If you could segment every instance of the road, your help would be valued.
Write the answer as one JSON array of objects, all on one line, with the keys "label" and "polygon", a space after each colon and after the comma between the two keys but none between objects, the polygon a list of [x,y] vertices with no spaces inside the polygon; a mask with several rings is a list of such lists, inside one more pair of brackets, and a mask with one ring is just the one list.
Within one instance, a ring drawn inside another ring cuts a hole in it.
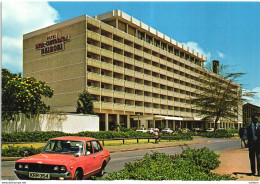
[{"label": "road", "polygon": [[[108,173],[112,172],[117,171],[124,168],[124,163],[131,162],[137,159],[141,159],[146,153],[151,153],[151,151],[163,152],[170,155],[170,154],[174,154],[181,153],[182,149],[182,148],[178,146],[176,147],[160,148],[149,150],[142,150],[132,151],[113,153],[111,155],[111,160],[107,166],[105,171]],[[232,149],[239,148],[240,146],[240,140],[236,139],[223,139],[199,138],[200,139],[204,139],[208,141],[208,143],[204,144],[192,145],[189,147],[194,148],[201,148],[205,146],[212,150],[217,151],[227,150]],[[2,164],[1,170],[2,180],[16,180],[18,179],[15,175],[13,171],[14,163],[14,161],[5,161],[0,163]]]}]

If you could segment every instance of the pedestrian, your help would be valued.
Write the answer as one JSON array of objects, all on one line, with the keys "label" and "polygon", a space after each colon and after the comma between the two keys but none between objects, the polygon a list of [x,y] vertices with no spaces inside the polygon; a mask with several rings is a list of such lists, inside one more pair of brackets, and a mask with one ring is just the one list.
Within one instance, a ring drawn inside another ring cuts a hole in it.
[{"label": "pedestrian", "polygon": [[247,146],[243,137],[245,129],[245,127],[241,127],[239,130],[239,134],[241,141],[241,147],[242,149],[247,147]]},{"label": "pedestrian", "polygon": [[157,143],[159,137],[159,133],[157,128],[154,129],[155,142],[157,145],[158,141]]},{"label": "pedestrian", "polygon": [[257,160],[257,176],[259,176],[260,178],[260,125],[259,120],[260,114],[258,114],[254,113],[252,116],[252,121],[246,129],[245,129],[243,138],[248,146],[249,150],[249,156],[251,168],[251,175],[255,175],[256,173],[256,163],[255,163]]}]

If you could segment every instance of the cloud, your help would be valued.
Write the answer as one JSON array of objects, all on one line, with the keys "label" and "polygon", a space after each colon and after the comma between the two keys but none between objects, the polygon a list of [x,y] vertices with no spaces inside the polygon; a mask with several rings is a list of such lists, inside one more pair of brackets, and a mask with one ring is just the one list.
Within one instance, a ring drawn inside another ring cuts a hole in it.
[{"label": "cloud", "polygon": [[207,57],[207,60],[210,60],[211,54],[210,52],[207,52],[202,49],[199,45],[198,43],[191,41],[190,42],[184,43],[184,44],[190,48],[191,49],[192,49],[200,54],[201,54],[206,57]]},{"label": "cloud", "polygon": [[59,20],[59,15],[57,11],[48,4],[48,2],[3,2],[2,5],[2,56],[3,54],[2,61],[2,67],[8,69],[12,72],[19,73],[17,72],[22,72],[22,50],[23,34],[25,34],[44,27],[49,26],[53,24]]},{"label": "cloud", "polygon": [[224,58],[226,56],[224,54],[218,51],[217,52],[217,53],[220,58]]},{"label": "cloud", "polygon": [[255,88],[251,91],[255,92],[255,97],[256,98],[252,99],[253,98],[249,99],[249,103],[251,103],[260,107],[260,87],[257,87]]}]

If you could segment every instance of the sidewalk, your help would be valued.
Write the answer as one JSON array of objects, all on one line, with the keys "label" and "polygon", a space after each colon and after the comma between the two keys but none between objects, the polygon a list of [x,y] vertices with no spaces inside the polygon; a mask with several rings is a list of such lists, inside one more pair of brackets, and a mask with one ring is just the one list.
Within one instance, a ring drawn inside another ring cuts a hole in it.
[{"label": "sidewalk", "polygon": [[248,176],[247,174],[251,173],[249,157],[248,149],[246,148],[242,149],[236,149],[218,152],[220,155],[220,160],[221,162],[219,167],[212,171],[215,173],[222,174],[230,174],[233,176],[237,177],[237,180],[240,181],[260,181],[260,177],[254,176]]}]

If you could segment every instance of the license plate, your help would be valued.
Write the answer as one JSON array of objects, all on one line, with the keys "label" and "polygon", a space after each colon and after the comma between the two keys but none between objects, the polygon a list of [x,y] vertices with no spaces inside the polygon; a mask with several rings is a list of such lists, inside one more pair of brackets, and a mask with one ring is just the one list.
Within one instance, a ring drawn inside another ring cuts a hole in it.
[{"label": "license plate", "polygon": [[33,178],[44,179],[50,179],[50,174],[46,173],[38,173],[30,172],[29,174],[29,178]]}]

